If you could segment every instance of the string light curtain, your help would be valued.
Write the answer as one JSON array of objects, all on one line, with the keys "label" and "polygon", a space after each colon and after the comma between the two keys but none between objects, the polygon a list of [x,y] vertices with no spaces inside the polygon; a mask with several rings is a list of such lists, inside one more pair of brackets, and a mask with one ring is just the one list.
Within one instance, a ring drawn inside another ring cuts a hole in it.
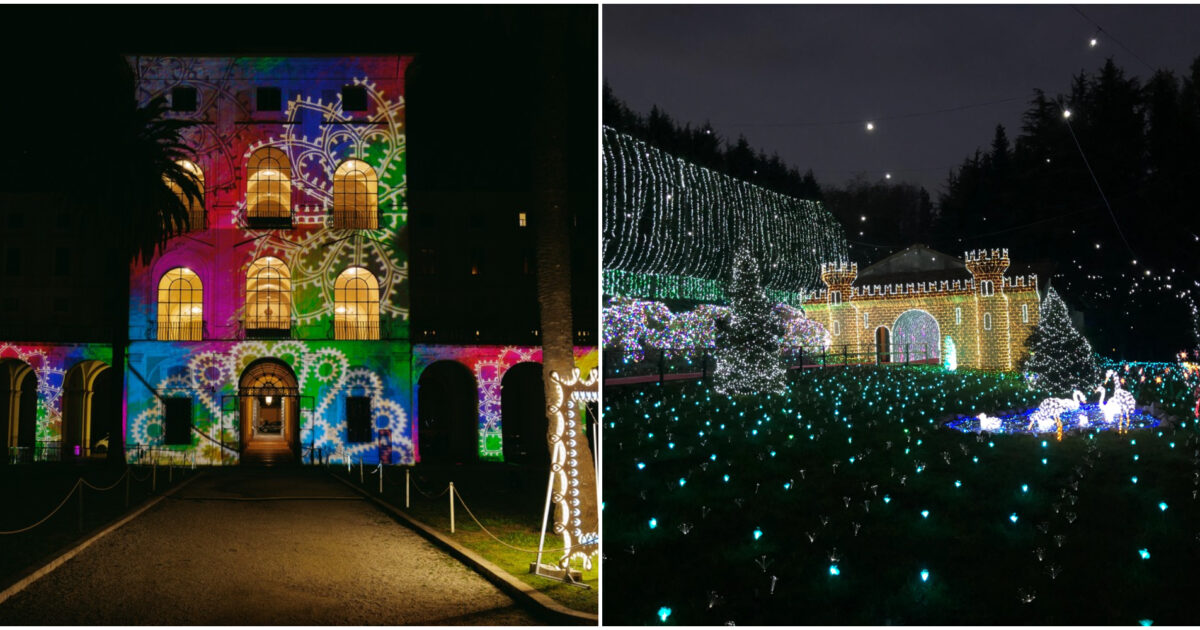
[{"label": "string light curtain", "polygon": [[603,134],[604,205],[603,210],[603,259],[604,269],[726,280],[732,267],[732,257],[739,243],[746,242],[751,256],[761,262],[763,287],[791,291],[820,286],[820,263],[847,259],[848,251],[844,230],[837,220],[817,202],[788,197],[681,160],[632,137],[605,126]]},{"label": "string light curtain", "polygon": [[346,229],[378,229],[378,192],[377,177],[374,169],[364,162],[357,160],[348,160],[338,167],[334,176],[334,227]]},{"label": "string light curtain", "polygon": [[284,262],[274,257],[263,257],[254,261],[250,266],[247,273],[246,314],[246,329],[249,336],[278,336],[285,335],[290,331],[291,313],[291,293],[290,270]]},{"label": "string light curtain", "polygon": [[272,147],[262,147],[253,153],[248,161],[247,194],[247,218],[249,227],[291,227],[291,167],[287,156],[279,149]]},{"label": "string light curtain", "polygon": [[200,279],[195,272],[186,268],[181,267],[168,270],[160,280],[158,294],[158,314],[157,339],[175,341],[182,340],[197,341],[202,339],[203,321],[203,291]]},{"label": "string light curtain", "polygon": [[361,267],[351,267],[342,272],[335,281],[335,340],[370,340],[379,339],[380,306],[380,294],[377,280],[371,272]]},{"label": "string light curtain", "polygon": [[180,187],[170,179],[163,178],[168,187],[181,201],[186,207],[188,212],[189,226],[190,231],[203,230],[206,226],[205,205],[204,200],[205,180],[203,172],[199,166],[189,160],[181,160],[176,162],[195,182],[201,193],[200,199],[189,198],[185,195]]}]

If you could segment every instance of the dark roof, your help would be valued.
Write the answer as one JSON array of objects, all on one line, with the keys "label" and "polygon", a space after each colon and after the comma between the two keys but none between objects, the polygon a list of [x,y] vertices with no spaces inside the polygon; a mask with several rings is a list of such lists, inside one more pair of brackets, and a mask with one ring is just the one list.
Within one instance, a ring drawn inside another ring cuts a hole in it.
[{"label": "dark roof", "polygon": [[916,244],[891,255],[859,271],[854,286],[926,282],[934,281],[970,279],[972,276],[965,266],[962,260],[920,244]]}]

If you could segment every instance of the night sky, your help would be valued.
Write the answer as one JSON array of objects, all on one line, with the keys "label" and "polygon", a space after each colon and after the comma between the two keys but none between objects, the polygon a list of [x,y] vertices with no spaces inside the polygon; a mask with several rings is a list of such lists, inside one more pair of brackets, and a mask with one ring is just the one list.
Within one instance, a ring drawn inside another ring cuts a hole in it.
[{"label": "night sky", "polygon": [[[603,11],[603,75],[618,98],[643,115],[656,103],[679,123],[711,121],[719,136],[732,141],[744,133],[753,148],[778,155],[802,171],[811,167],[820,183],[840,185],[860,172],[872,181],[892,172],[894,180],[925,186],[933,195],[944,186],[948,172],[978,147],[987,148],[997,123],[1005,125],[1011,143],[1020,134],[1020,117],[1037,87],[1051,96],[1067,92],[1073,75],[1098,71],[1107,57],[1144,82],[1154,69],[1167,68],[1182,76],[1200,52],[1200,6],[1075,5],[1103,31],[1068,5],[1020,6],[646,6],[606,5]],[[876,122],[874,133],[864,131],[868,119]],[[988,103],[951,112],[927,113]]]}]

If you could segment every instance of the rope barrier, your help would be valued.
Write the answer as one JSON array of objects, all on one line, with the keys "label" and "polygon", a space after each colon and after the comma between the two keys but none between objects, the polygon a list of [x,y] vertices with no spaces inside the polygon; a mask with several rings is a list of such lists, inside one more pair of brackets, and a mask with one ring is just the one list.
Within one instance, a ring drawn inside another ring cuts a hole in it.
[{"label": "rope barrier", "polygon": [[439,498],[444,495],[449,491],[449,485],[440,493],[436,495],[431,495],[422,490],[416,482],[415,480],[411,480],[412,487],[416,489],[419,493],[429,499],[435,499]]},{"label": "rope barrier", "polygon": [[194,497],[169,495],[166,497],[175,500],[202,501],[240,501],[247,502],[272,501],[362,501],[362,497],[352,496],[315,496],[311,497],[295,496],[269,497],[221,497],[207,496]]},{"label": "rope barrier", "polygon": [[[499,543],[511,549],[521,552],[534,554],[538,554],[540,550],[534,549],[525,549],[513,546],[503,541],[481,524],[466,504],[462,497],[460,492],[456,489],[455,493],[460,503],[478,526],[486,533]],[[578,547],[585,547],[594,546],[598,543],[592,542],[572,546],[553,549],[545,549],[541,550],[541,554],[564,551]]]},{"label": "rope barrier", "polygon": [[45,522],[61,509],[80,486],[82,479],[78,479],[76,483],[56,508],[52,512],[42,519],[35,523],[27,527],[21,529],[10,531],[0,531],[0,535],[10,535],[22,533],[30,530]]},{"label": "rope barrier", "polygon": [[136,481],[141,482],[150,479],[151,475],[146,475],[145,477],[139,478],[136,474],[132,474],[132,471],[131,473],[131,477]]},{"label": "rope barrier", "polygon": [[115,488],[129,473],[129,468],[127,467],[125,472],[110,486],[103,488],[94,485],[90,483],[84,478],[80,478],[80,482],[84,485],[96,491],[106,491]]}]

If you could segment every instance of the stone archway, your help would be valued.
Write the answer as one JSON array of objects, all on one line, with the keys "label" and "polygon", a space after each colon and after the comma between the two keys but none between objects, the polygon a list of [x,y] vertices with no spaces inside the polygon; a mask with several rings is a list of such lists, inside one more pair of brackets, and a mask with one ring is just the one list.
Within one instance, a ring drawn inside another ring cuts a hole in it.
[{"label": "stone archway", "polygon": [[892,330],[892,357],[894,362],[937,362],[941,354],[941,341],[939,324],[930,313],[919,309],[911,309],[901,314],[896,320]]},{"label": "stone archway", "polygon": [[469,369],[456,361],[442,360],[431,364],[423,370],[417,384],[417,432],[418,448],[421,461],[432,463],[463,463],[477,461],[479,451],[479,438],[478,389],[474,377]]},{"label": "stone archway", "polygon": [[504,458],[505,462],[549,467],[550,455],[547,443],[548,421],[546,413],[545,390],[542,377],[542,363],[523,362],[512,366],[505,373],[502,380],[501,408]]},{"label": "stone archway", "polygon": [[[64,459],[105,454],[108,435],[113,427],[111,422],[113,401],[110,366],[98,360],[88,360],[76,364],[66,373],[63,383],[62,408],[62,446]],[[100,450],[95,449],[98,444],[103,445]]]},{"label": "stone archway", "polygon": [[273,358],[265,358],[254,361],[246,367],[239,381],[238,401],[242,451],[241,462],[245,464],[262,464],[269,465],[299,461],[299,412],[300,402],[297,378],[291,368],[283,361]]},{"label": "stone archway", "polygon": [[3,418],[6,431],[6,439],[5,444],[9,451],[5,461],[27,458],[32,461],[36,442],[37,408],[37,375],[31,366],[22,361],[14,359],[0,360],[0,414]]}]

